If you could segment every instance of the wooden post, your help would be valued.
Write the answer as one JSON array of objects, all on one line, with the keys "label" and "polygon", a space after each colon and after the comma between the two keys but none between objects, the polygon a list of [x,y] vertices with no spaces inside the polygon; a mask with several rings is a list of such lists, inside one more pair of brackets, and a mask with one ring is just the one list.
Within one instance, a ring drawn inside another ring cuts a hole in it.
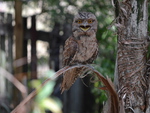
[{"label": "wooden post", "polygon": [[36,16],[34,16],[36,15],[32,16],[31,25],[32,23],[31,30],[31,79],[37,79],[37,63],[36,48],[37,35],[36,28]]},{"label": "wooden post", "polygon": [[27,29],[27,18],[24,17],[23,20],[24,33],[23,46],[23,56],[25,60],[26,64],[24,64],[23,68],[23,72],[26,73],[27,76],[28,68],[27,55],[28,52],[27,51],[28,38],[26,37]]}]

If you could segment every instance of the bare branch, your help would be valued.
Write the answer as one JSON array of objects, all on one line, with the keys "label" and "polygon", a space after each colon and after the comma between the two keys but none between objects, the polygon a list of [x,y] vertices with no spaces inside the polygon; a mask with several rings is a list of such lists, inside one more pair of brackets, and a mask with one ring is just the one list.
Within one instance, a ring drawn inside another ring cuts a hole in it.
[{"label": "bare branch", "polygon": [[0,75],[3,76],[8,80],[15,85],[18,90],[22,93],[23,98],[25,98],[27,95],[27,90],[26,86],[25,86],[20,82],[10,73],[6,70],[4,68],[0,67]]}]

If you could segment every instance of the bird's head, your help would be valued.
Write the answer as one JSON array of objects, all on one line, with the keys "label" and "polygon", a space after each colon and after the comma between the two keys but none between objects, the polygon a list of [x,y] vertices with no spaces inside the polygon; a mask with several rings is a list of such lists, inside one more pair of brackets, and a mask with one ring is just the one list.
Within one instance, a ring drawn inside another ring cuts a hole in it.
[{"label": "bird's head", "polygon": [[98,25],[97,20],[95,16],[95,15],[89,12],[80,12],[76,15],[75,15],[72,26],[73,36],[76,37],[85,36],[83,35],[88,36],[95,34],[96,34],[97,30],[97,23]]}]

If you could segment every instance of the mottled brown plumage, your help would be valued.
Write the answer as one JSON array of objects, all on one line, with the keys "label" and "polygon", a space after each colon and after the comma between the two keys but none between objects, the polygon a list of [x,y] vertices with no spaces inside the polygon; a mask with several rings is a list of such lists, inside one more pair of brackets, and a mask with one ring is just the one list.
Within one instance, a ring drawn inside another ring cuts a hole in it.
[{"label": "mottled brown plumage", "polygon": [[[72,26],[72,29],[73,35],[68,38],[65,43],[63,55],[63,65],[66,66],[70,66],[78,64],[91,64],[96,57],[97,57],[98,51],[98,46],[96,37],[97,25],[97,20],[94,14],[93,14],[89,12],[79,12],[74,18]],[[70,88],[78,76],[83,75],[87,68],[79,67],[76,68],[72,69],[65,72],[63,76],[63,80],[61,86],[62,92]]]}]

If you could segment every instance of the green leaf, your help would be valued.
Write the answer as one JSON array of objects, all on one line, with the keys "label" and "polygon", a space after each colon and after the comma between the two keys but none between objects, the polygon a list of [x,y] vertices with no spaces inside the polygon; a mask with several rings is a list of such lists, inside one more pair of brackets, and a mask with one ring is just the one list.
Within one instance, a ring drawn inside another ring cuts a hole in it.
[{"label": "green leaf", "polygon": [[51,81],[45,85],[40,91],[36,97],[36,101],[40,101],[50,96],[53,91],[53,90],[55,83],[54,81]]},{"label": "green leaf", "polygon": [[42,107],[51,111],[54,113],[62,113],[61,107],[57,102],[57,101],[51,98],[48,98],[44,99],[41,103]]}]

